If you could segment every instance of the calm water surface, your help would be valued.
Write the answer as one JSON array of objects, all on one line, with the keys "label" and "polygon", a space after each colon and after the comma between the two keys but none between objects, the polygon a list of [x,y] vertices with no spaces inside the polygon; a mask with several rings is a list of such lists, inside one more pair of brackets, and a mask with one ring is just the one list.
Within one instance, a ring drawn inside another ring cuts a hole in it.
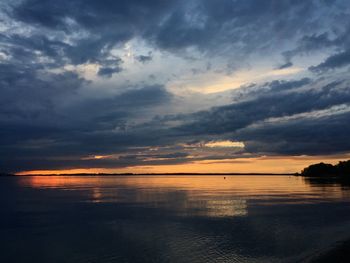
[{"label": "calm water surface", "polygon": [[350,190],[339,185],[315,185],[307,183],[302,178],[285,176],[225,176],[175,176],[71,177],[39,177],[8,177],[0,178],[0,251],[0,262],[36,262],[60,263],[69,262],[75,263],[86,262],[209,262],[298,262],[328,247],[337,241],[350,238]]}]

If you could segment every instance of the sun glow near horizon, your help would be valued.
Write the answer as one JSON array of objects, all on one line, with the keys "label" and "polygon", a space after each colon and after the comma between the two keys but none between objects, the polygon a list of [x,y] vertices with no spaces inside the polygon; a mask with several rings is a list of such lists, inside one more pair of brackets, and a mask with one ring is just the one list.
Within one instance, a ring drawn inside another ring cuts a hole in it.
[{"label": "sun glow near horizon", "polygon": [[147,174],[156,173],[160,174],[165,173],[292,173],[299,172],[304,168],[311,164],[319,162],[325,162],[335,164],[346,159],[350,159],[350,154],[345,154],[343,155],[313,156],[264,156],[252,158],[221,159],[219,160],[207,160],[195,161],[187,163],[168,165],[170,164],[158,165],[138,165],[119,168],[82,168],[42,170],[36,170],[22,171],[15,174],[18,175],[35,175],[39,174],[43,175],[58,174],[91,174],[110,173],[123,174],[127,173],[140,174]]}]

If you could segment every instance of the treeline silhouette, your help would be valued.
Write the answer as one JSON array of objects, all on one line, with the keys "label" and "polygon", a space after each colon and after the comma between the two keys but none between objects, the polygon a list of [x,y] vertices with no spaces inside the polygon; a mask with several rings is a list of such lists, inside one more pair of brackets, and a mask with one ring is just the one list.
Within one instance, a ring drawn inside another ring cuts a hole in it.
[{"label": "treeline silhouette", "polygon": [[338,164],[334,165],[321,162],[321,163],[311,165],[303,169],[299,175],[312,178],[314,177],[323,178],[334,178],[345,179],[350,180],[350,160],[346,160],[348,161],[340,161]]}]

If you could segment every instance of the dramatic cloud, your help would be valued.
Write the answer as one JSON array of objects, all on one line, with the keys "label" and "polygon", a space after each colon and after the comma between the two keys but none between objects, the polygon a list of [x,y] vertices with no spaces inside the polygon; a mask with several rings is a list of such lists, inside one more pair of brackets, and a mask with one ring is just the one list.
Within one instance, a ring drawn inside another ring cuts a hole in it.
[{"label": "dramatic cloud", "polygon": [[320,64],[319,65],[310,67],[310,70],[314,72],[318,72],[330,70],[335,69],[346,66],[350,64],[350,51],[345,51],[331,56],[326,59],[325,61]]},{"label": "dramatic cloud", "polygon": [[135,57],[138,61],[142,63],[146,63],[152,60],[152,58],[151,53],[148,55],[140,55]]},{"label": "dramatic cloud", "polygon": [[[188,48],[193,47],[204,53],[213,53],[224,56],[241,57],[249,53],[270,52],[284,41],[287,46],[290,41],[296,42],[301,34],[300,46],[297,50],[311,50],[318,47],[321,41],[328,45],[326,35],[318,32],[317,28],[324,30],[331,30],[330,23],[334,22],[344,12],[342,0],[331,3],[324,1],[259,1],[255,0],[243,1],[183,1],[179,0],[167,1],[154,0],[150,1],[137,0],[129,1],[85,1],[79,0],[58,2],[51,0],[25,0],[15,4],[9,5],[7,13],[11,18],[28,26],[27,35],[19,37],[11,34],[8,40],[11,44],[25,46],[41,52],[45,55],[58,60],[62,60],[62,55],[73,64],[81,64],[89,62],[96,62],[101,63],[111,55],[111,50],[117,46],[135,37],[141,37],[151,44],[167,50],[184,52]],[[46,38],[47,32],[51,35],[50,39]],[[140,54],[138,58],[148,58]],[[330,14],[326,16],[321,15],[325,12]]]},{"label": "dramatic cloud", "polygon": [[258,87],[254,86],[248,87],[246,93],[240,102],[197,113],[191,116],[181,116],[187,123],[177,127],[180,133],[202,135],[223,135],[234,140],[243,141],[248,152],[266,154],[323,154],[347,151],[350,145],[346,142],[348,137],[350,113],[350,85],[349,80],[326,83],[322,81],[315,81],[311,84],[309,79],[303,79],[299,81],[281,82],[271,82]]},{"label": "dramatic cloud", "polygon": [[256,157],[263,155],[305,155],[338,154],[349,152],[350,89],[349,68],[350,23],[346,22],[350,11],[350,4],[344,0],[318,0],[310,1],[280,0],[215,1],[207,0],[133,0],[123,1],[101,0],[22,0],[14,1],[4,0],[0,5],[0,170],[13,171],[45,169],[92,168],[116,168],[143,165],[178,164],[198,161]]}]

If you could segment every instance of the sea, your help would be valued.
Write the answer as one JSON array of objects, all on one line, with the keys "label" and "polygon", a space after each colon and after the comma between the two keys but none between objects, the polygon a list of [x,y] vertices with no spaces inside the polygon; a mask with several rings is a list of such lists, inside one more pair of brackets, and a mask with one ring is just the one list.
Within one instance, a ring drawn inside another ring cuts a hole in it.
[{"label": "sea", "polygon": [[301,177],[293,176],[259,175],[207,175],[192,175],[94,176],[12,176],[0,178],[0,262],[7,263],[85,263],[116,262],[120,263],[177,262],[203,263],[218,262],[307,262],[312,258],[340,241],[350,239],[350,187],[334,183],[310,182]]}]

